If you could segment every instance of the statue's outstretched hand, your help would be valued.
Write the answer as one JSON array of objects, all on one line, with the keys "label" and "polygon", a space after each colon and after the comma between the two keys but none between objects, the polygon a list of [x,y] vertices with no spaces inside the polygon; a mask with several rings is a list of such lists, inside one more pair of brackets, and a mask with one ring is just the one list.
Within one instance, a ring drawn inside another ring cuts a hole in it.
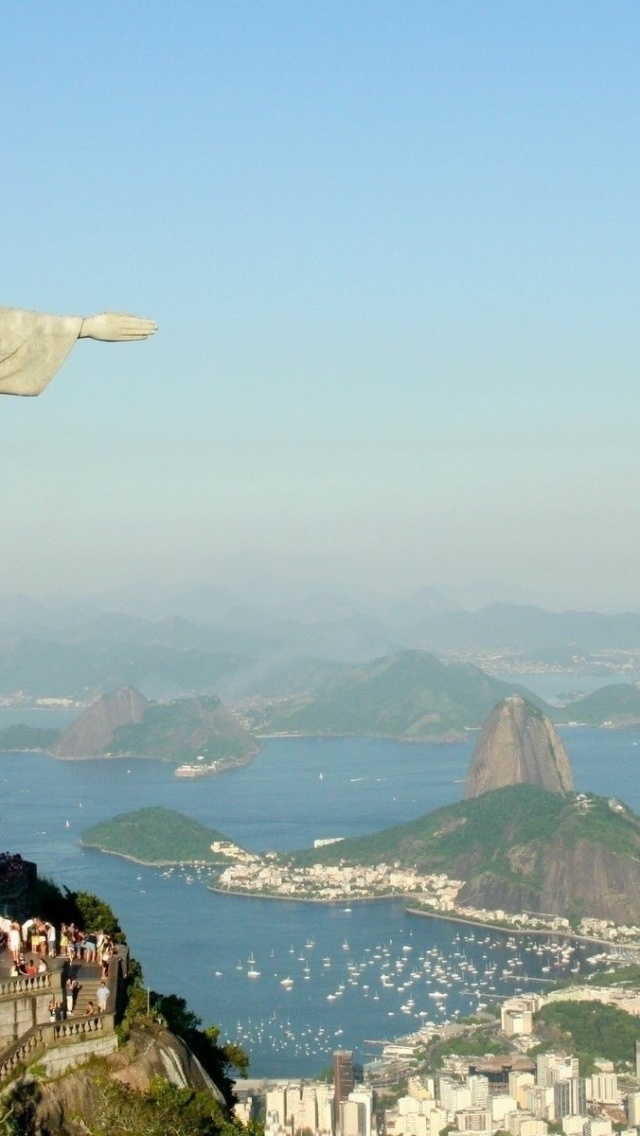
[{"label": "statue's outstretched hand", "polygon": [[78,338],[87,338],[109,342],[118,342],[142,340],[154,334],[157,330],[157,324],[151,320],[122,313],[104,313],[83,319]]}]

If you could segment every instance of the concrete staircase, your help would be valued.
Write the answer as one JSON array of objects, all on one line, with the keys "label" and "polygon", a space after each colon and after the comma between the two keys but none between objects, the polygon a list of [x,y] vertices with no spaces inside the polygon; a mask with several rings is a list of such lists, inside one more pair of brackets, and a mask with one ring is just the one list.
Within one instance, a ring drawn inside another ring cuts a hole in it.
[{"label": "concrete staircase", "polygon": [[79,983],[80,987],[77,995],[72,1016],[73,1018],[86,1016],[86,1010],[89,1000],[93,1002],[95,1012],[98,1013],[97,989],[100,984],[101,967],[96,964],[79,963],[72,966],[70,975]]}]

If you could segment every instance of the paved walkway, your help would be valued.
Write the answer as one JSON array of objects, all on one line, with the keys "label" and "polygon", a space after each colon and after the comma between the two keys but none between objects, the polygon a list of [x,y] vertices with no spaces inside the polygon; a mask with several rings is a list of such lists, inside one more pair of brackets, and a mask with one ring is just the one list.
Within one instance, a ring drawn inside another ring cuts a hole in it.
[{"label": "paved walkway", "polygon": [[[101,968],[99,964],[89,964],[77,959],[71,964],[70,971],[71,976],[80,986],[74,1006],[73,1017],[85,1015],[87,1005],[89,1001],[93,1002],[95,1011],[98,1012],[97,989],[101,980]],[[12,961],[10,950],[0,951],[0,980],[7,980],[10,976]],[[57,974],[64,970],[67,965],[67,956],[59,956],[54,958],[46,957],[47,969],[53,974]],[[39,960],[39,956],[26,952],[25,957],[27,961],[33,956],[37,967]]]}]

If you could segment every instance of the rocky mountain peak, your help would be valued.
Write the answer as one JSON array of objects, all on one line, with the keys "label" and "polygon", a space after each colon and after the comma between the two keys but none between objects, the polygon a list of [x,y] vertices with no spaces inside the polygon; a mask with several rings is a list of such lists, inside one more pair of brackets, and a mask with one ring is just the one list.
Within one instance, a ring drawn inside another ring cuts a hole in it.
[{"label": "rocky mountain peak", "polygon": [[519,783],[532,783],[553,793],[564,794],[573,790],[573,782],[569,760],[563,745],[550,720],[536,707],[519,696],[509,696],[497,705],[483,724],[470,764],[465,785],[465,798],[474,798],[488,791]]},{"label": "rocky mountain peak", "polygon": [[149,704],[147,699],[135,688],[125,687],[113,692],[102,695],[78,717],[74,723],[60,736],[53,751],[58,757],[84,757],[101,754],[108,745],[118,727],[141,722]]}]

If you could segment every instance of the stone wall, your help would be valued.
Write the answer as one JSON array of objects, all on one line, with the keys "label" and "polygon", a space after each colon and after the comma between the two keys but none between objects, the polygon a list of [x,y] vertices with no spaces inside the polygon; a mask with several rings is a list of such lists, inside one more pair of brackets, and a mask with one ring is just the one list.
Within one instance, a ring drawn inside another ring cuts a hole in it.
[{"label": "stone wall", "polygon": [[78,1023],[82,1028],[82,1032],[71,1033],[67,1036],[62,1036],[59,1029],[57,1039],[48,1044],[40,1062],[45,1068],[48,1076],[55,1076],[84,1063],[91,1057],[104,1057],[116,1051],[118,1047],[118,1041],[113,1026],[113,1015],[104,1015],[91,1020]]},{"label": "stone wall", "polygon": [[34,1026],[49,1022],[49,1003],[52,996],[58,1001],[63,1001],[63,972],[59,971],[31,977],[22,976],[0,982],[0,1051],[24,1035]]}]

